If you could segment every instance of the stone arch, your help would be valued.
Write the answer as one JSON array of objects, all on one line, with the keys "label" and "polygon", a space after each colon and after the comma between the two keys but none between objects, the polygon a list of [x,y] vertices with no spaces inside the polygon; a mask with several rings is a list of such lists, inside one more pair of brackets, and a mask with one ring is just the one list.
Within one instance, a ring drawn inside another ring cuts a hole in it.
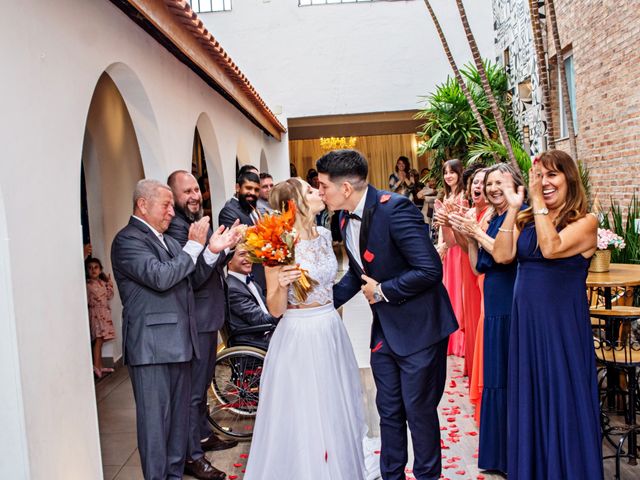
[{"label": "stone arch", "polygon": [[[141,145],[137,132],[147,136],[145,142],[154,136],[150,133],[149,120],[140,119],[142,109],[135,101],[130,109],[122,91],[109,73],[105,71],[98,80],[88,109],[82,153],[82,164],[86,182],[87,222],[84,226],[93,248],[93,256],[100,259],[106,271],[112,272],[110,257],[111,244],[117,232],[127,223],[132,211],[132,194],[136,183],[152,170],[158,172],[153,178],[162,179],[157,154],[147,148],[147,161],[144,162]],[[120,334],[121,328],[121,305],[117,294],[111,303],[113,321],[116,332],[116,340],[105,344],[102,357],[120,359],[122,350]],[[143,124],[137,128],[131,112],[137,111],[138,123]],[[117,68],[126,73],[128,69]]]},{"label": "stone arch", "polygon": [[[226,184],[218,142],[214,127],[209,115],[203,112],[199,116],[196,125],[202,144],[209,180],[212,212],[219,212],[226,200],[225,188]],[[217,217],[214,213],[212,223],[217,224]]]},{"label": "stone arch", "polygon": [[121,62],[117,62],[110,65],[105,69],[105,73],[109,75],[118,89],[125,103],[133,124],[146,177],[161,180],[165,180],[166,172],[163,152],[161,148],[161,143],[158,126],[155,114],[145,88],[136,73],[127,65]]}]

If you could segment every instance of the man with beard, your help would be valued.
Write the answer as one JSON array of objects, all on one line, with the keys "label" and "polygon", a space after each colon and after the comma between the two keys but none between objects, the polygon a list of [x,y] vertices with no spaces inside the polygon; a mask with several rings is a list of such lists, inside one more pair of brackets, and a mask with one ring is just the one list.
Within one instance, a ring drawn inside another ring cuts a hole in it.
[{"label": "man with beard", "polygon": [[270,207],[269,200],[270,193],[274,185],[272,176],[268,173],[263,172],[259,174],[260,182],[260,190],[259,197],[257,201],[257,208],[260,214],[270,213],[274,210]]},{"label": "man with beard", "polygon": [[237,219],[242,224],[252,226],[257,218],[256,208],[258,196],[260,192],[260,180],[258,175],[252,172],[247,172],[239,174],[236,184],[236,195],[226,202],[219,214],[219,225],[231,226]]},{"label": "man with beard", "polygon": [[[195,314],[200,357],[191,359],[191,390],[189,420],[189,437],[185,472],[198,479],[217,480],[225,478],[225,474],[212,466],[204,455],[205,451],[221,450],[234,447],[238,442],[219,438],[212,431],[207,419],[206,393],[214,374],[218,331],[227,319],[227,308],[226,288],[223,269],[227,262],[232,257],[228,248],[216,256],[204,253],[198,257],[195,270],[191,276],[195,300]],[[176,214],[166,232],[181,244],[186,242],[190,225],[203,217],[202,195],[196,178],[185,170],[177,170],[170,175],[167,182],[171,189],[174,197]],[[235,246],[239,238],[239,233],[233,230],[233,224],[225,235],[233,238],[231,246]],[[208,237],[213,234],[209,228]]]},{"label": "man with beard", "polygon": [[[226,202],[219,214],[219,225],[229,226],[238,220],[242,224],[250,226],[255,224],[258,218],[257,207],[257,201],[260,191],[260,179],[258,175],[252,172],[247,172],[239,174],[236,185],[236,195]],[[253,271],[256,281],[264,291],[266,289],[266,280],[263,266],[260,264],[256,264]]]}]

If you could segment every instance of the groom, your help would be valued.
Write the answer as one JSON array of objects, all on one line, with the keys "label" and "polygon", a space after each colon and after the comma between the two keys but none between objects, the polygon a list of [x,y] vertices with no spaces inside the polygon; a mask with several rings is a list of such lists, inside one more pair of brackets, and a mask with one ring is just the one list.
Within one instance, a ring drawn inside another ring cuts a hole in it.
[{"label": "groom", "polygon": [[417,208],[406,197],[377,190],[367,183],[368,167],[366,158],[354,150],[336,150],[324,155],[316,163],[320,184],[320,195],[331,210],[346,210],[341,214],[340,225],[349,259],[349,271],[334,288],[334,302],[337,309],[361,290],[371,305],[373,320],[371,336],[371,365],[377,389],[376,404],[379,411],[382,443],[381,472],[384,480],[404,480],[407,460],[407,422],[412,436],[414,459],[413,474],[417,480],[438,479],[441,473],[440,431],[437,410],[445,385],[448,336],[458,328],[452,308],[442,281],[442,266],[439,256],[430,240],[428,228]]}]

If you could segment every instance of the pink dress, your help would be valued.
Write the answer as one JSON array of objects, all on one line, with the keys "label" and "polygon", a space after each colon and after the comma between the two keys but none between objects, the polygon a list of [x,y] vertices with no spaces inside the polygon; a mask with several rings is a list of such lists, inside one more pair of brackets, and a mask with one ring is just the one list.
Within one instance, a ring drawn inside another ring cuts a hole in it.
[{"label": "pink dress", "polygon": [[[448,247],[443,260],[443,283],[448,293],[459,327],[449,338],[448,355],[455,355],[461,357],[465,357],[465,344],[464,335],[465,324],[464,319],[463,278],[463,274],[462,270],[464,266],[469,264],[468,256],[456,242],[451,229],[444,226],[441,230]],[[463,200],[462,194],[453,200],[457,203],[462,204]]]},{"label": "pink dress", "polygon": [[115,338],[115,332],[112,320],[109,302],[114,296],[113,286],[109,283],[96,278],[96,280],[87,280],[87,294],[91,335],[92,340],[99,338],[103,338],[103,340],[110,340]]}]

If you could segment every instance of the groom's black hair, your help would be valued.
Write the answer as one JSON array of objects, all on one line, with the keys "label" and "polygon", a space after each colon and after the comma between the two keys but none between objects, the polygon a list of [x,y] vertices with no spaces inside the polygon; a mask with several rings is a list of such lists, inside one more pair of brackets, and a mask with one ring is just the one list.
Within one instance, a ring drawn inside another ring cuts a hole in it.
[{"label": "groom's black hair", "polygon": [[361,153],[356,150],[351,150],[343,149],[341,150],[334,150],[329,152],[316,161],[316,166],[318,173],[327,174],[332,182],[338,179],[348,178],[366,183],[368,172],[368,164],[366,159]]}]

